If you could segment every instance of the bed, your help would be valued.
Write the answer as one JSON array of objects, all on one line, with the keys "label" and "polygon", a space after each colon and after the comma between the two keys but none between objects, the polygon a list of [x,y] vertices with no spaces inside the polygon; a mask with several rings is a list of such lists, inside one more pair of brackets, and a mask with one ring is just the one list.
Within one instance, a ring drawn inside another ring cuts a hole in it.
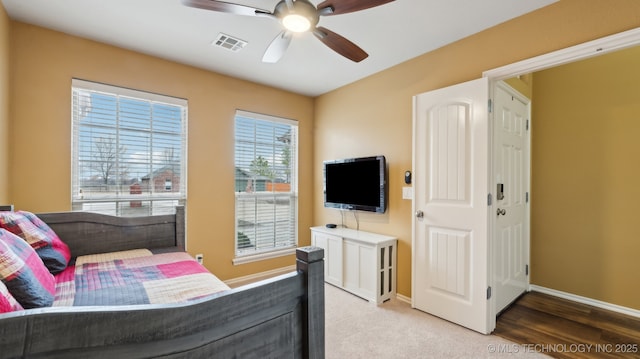
[{"label": "bed", "polygon": [[[23,310],[0,314],[0,358],[269,358],[324,358],[324,273],[322,248],[304,247],[296,250],[296,271],[273,278],[233,289],[221,289],[212,294],[196,294],[183,301],[164,303],[153,300],[141,304],[100,305],[100,301],[93,303],[91,298],[75,303],[71,296],[57,296],[56,306]],[[44,213],[36,215],[49,226],[70,249],[72,261],[76,267],[84,264],[76,262],[76,258],[103,258],[105,253],[136,253],[130,259],[136,263],[154,257],[153,265],[184,259],[185,241],[184,207],[177,207],[175,215],[126,218],[83,212]],[[108,270],[114,270],[115,265],[108,265]]]}]

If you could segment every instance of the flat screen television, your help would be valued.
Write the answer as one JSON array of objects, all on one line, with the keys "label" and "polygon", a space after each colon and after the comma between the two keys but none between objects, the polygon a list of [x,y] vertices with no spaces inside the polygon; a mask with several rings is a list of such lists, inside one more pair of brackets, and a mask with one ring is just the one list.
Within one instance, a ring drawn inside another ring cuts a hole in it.
[{"label": "flat screen television", "polygon": [[343,159],[324,162],[324,206],[330,208],[366,211],[381,213],[386,212],[387,198],[387,180],[386,161],[384,156],[375,156]]}]

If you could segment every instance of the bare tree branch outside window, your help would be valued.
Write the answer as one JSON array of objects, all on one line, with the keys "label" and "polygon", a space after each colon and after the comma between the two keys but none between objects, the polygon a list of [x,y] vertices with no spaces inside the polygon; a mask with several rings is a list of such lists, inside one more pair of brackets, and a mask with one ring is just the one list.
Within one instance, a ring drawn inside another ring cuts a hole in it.
[{"label": "bare tree branch outside window", "polygon": [[126,146],[117,144],[115,138],[111,136],[97,138],[94,143],[95,147],[95,151],[92,155],[91,169],[99,173],[99,174],[102,179],[103,184],[108,185],[113,176],[119,175],[125,177],[127,176],[128,171],[127,167],[122,164],[118,165],[118,158],[127,151]]}]

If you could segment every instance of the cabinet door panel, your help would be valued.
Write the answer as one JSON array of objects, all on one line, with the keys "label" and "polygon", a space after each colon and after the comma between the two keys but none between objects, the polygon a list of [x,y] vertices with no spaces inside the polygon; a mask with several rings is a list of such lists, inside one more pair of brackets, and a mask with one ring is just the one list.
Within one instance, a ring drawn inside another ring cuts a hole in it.
[{"label": "cabinet door panel", "polygon": [[343,246],[344,264],[344,287],[350,290],[357,291],[359,287],[359,265],[358,267],[359,259],[359,248],[357,244],[349,241],[345,241]]},{"label": "cabinet door panel", "polygon": [[356,294],[366,298],[370,298],[375,297],[376,279],[377,272],[376,269],[376,258],[375,248],[356,242],[345,240],[343,249],[344,261],[344,287],[352,291]]},{"label": "cabinet door panel", "polygon": [[378,270],[376,270],[376,265],[377,259],[375,247],[359,246],[359,261],[358,265],[359,273],[359,289],[363,295],[364,295],[368,298],[376,298],[376,283]]}]

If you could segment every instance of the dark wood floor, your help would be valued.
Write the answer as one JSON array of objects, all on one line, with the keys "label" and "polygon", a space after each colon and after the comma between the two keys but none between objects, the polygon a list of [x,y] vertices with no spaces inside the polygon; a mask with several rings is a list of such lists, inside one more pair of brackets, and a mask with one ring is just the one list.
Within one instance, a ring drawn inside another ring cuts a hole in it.
[{"label": "dark wood floor", "polygon": [[520,350],[535,350],[556,358],[640,358],[640,318],[625,315],[570,301],[536,292],[529,292],[520,298],[498,317],[496,328],[493,334],[523,345]]}]

